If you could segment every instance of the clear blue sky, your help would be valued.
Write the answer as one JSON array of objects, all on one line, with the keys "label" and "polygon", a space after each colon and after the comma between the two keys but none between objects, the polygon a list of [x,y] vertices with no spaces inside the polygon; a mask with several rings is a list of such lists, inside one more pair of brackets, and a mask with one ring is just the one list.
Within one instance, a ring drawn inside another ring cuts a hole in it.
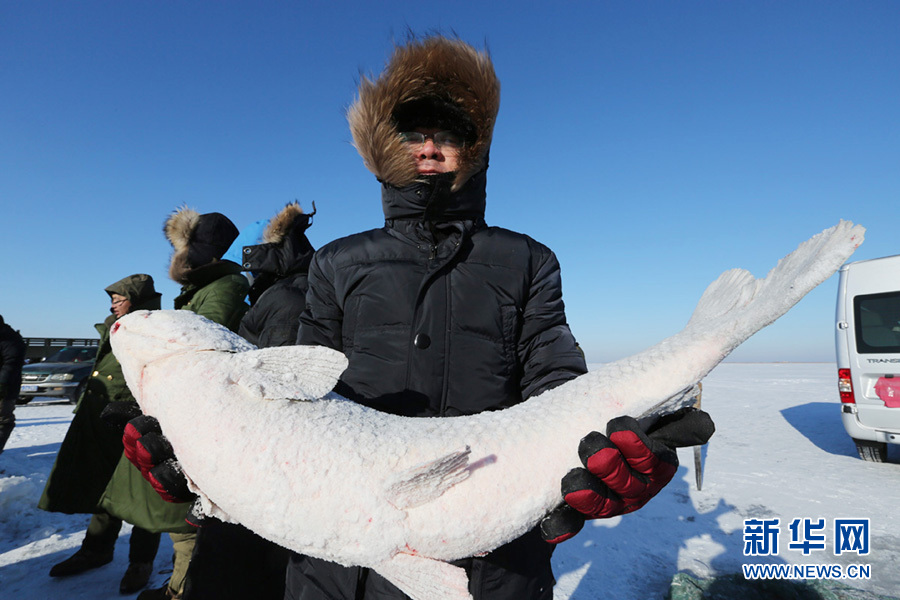
[{"label": "clear blue sky", "polygon": [[[0,0],[0,206],[2,210],[0,314],[25,336],[90,336],[109,309],[104,287],[130,273],[149,272],[169,309],[179,287],[166,276],[171,249],[160,230],[165,217],[180,205],[227,214],[240,228],[271,215],[293,199],[319,209],[309,236],[316,247],[340,236],[383,225],[379,186],[352,147],[344,113],[354,96],[360,73],[379,73],[394,41],[413,31],[454,33],[474,45],[490,49],[503,89],[488,181],[488,223],[524,232],[554,248],[561,262],[569,323],[591,362],[608,361],[640,350],[681,329],[706,285],[725,269],[742,266],[760,277],[799,242],[844,218],[867,226],[867,240],[853,260],[900,253],[900,3],[895,1],[563,2],[443,2],[434,7],[406,2],[62,1]],[[733,359],[753,361],[832,361],[835,278],[828,280],[787,315],[734,352]]]}]

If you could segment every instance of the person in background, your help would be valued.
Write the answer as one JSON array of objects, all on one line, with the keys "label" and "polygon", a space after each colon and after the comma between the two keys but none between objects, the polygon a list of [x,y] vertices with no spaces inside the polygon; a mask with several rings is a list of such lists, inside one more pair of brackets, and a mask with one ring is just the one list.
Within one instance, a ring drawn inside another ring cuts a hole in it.
[{"label": "person in background", "polygon": [[252,274],[253,282],[249,292],[251,307],[242,320],[238,332],[243,337],[260,348],[289,345],[295,344],[299,324],[299,315],[305,307],[305,298],[308,285],[308,269],[314,250],[305,233],[311,225],[315,209],[310,213],[304,213],[297,202],[285,206],[268,224],[263,233],[263,243],[243,247],[242,269]]},{"label": "person in background", "polygon": [[[305,233],[310,226],[313,213],[304,213],[297,202],[286,206],[268,222],[262,234],[262,243],[243,247],[243,269],[253,274],[253,283],[249,292],[251,307],[242,320],[238,333],[259,348],[290,345],[295,343],[300,315],[305,306],[308,266],[314,250]],[[288,553],[286,549],[264,539],[238,524],[226,523],[210,518],[198,529],[196,543],[187,574],[183,600],[282,600],[284,593],[284,584]]]},{"label": "person in background", "polygon": [[[169,216],[164,225],[164,232],[173,249],[169,270],[170,278],[183,286],[174,301],[174,308],[192,311],[236,332],[248,306],[245,301],[250,285],[237,263],[220,259],[238,235],[238,228],[224,215],[218,212],[202,214],[184,206]],[[101,506],[110,513],[152,531],[168,532],[173,542],[173,572],[167,583],[159,588],[144,591],[137,597],[142,600],[181,598],[184,591],[185,579],[196,539],[196,528],[186,521],[192,503],[173,503],[164,501],[123,454],[117,466],[113,480],[101,499]]]},{"label": "person in background", "polygon": [[14,412],[21,384],[21,375],[22,367],[25,362],[26,345],[20,334],[6,323],[0,315],[0,455],[2,453],[15,425],[15,419]]},{"label": "person in background", "polygon": [[[133,397],[124,381],[120,365],[111,350],[109,338],[110,328],[117,319],[135,310],[155,310],[160,308],[161,296],[155,289],[152,277],[145,274],[133,274],[104,288],[111,301],[110,316],[95,326],[100,335],[100,342],[92,375],[75,409],[75,415],[63,441],[38,504],[42,510],[69,513],[93,513],[81,546],[75,554],[51,568],[50,577],[68,577],[106,564],[113,560],[114,546],[123,521],[99,507],[100,496],[112,478],[116,466],[123,452],[122,437],[99,418],[108,403],[133,402]],[[134,526],[130,535],[129,552],[129,565],[120,583],[120,593],[127,594],[138,591],[148,583],[161,535]]]}]

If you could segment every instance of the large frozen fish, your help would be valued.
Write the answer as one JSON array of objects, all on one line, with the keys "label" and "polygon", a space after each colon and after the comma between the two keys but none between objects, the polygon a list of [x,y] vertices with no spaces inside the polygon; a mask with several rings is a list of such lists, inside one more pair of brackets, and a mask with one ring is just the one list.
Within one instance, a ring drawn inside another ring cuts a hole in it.
[{"label": "large frozen fish", "polygon": [[603,367],[516,406],[500,411],[453,418],[405,418],[376,412],[329,392],[347,363],[342,354],[319,347],[284,347],[259,350],[225,329],[187,311],[137,312],[119,319],[110,339],[129,386],[145,413],[158,418],[207,513],[241,523],[261,535],[295,551],[344,564],[372,567],[416,600],[462,600],[468,597],[466,572],[445,562],[486,552],[525,533],[561,501],[559,480],[578,463],[577,449],[580,438],[620,414],[641,415],[694,385],[739,344],[781,315],[841,266],[863,239],[864,228],[843,222],[803,243],[760,281],[742,269],[727,271],[708,287],[684,330],[641,353]]}]

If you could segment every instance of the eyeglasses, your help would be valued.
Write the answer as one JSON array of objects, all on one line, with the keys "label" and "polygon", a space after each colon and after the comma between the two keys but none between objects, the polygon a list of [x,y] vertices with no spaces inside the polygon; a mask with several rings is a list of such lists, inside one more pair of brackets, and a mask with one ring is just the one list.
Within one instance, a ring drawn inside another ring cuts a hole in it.
[{"label": "eyeglasses", "polygon": [[118,306],[129,300],[127,298],[123,298],[119,300],[111,300],[111,305],[114,306]]},{"label": "eyeglasses", "polygon": [[456,149],[461,149],[465,144],[464,140],[458,135],[451,131],[439,131],[433,134],[426,134],[418,132],[402,132],[399,134],[401,139],[409,145],[423,145],[427,139],[431,139],[435,146]]}]

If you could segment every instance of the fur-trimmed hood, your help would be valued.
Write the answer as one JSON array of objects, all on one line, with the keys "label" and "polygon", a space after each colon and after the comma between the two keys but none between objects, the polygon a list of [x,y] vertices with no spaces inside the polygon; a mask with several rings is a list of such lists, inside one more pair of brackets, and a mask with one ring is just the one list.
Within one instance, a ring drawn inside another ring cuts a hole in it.
[{"label": "fur-trimmed hood", "polygon": [[304,232],[311,224],[311,218],[315,213],[315,206],[313,202],[313,211],[310,213],[305,213],[297,201],[288,204],[275,215],[268,223],[263,232],[262,239],[263,243],[280,243],[297,228],[299,228],[298,234]]},{"label": "fur-trimmed hood", "polygon": [[264,230],[261,244],[242,247],[242,270],[253,272],[256,278],[260,279],[263,274],[267,275],[260,284],[269,286],[276,280],[296,272],[307,270],[314,249],[304,233],[311,225],[311,219],[315,212],[315,206],[311,213],[305,213],[297,202],[289,203],[271,219]]},{"label": "fur-trimmed hood", "polygon": [[397,187],[406,187],[416,181],[417,173],[414,159],[401,139],[393,117],[398,105],[424,98],[436,98],[459,107],[474,127],[475,141],[465,146],[459,153],[459,167],[452,187],[455,192],[474,174],[486,167],[493,129],[499,108],[500,86],[488,53],[477,50],[461,40],[435,36],[397,46],[384,71],[374,80],[363,77],[359,86],[358,97],[348,110],[348,119],[355,146],[369,169],[381,181]]},{"label": "fur-trimmed hood", "polygon": [[196,211],[185,206],[172,213],[165,221],[163,230],[174,251],[170,262],[169,273],[170,278],[179,283],[184,284],[188,283],[190,272],[220,260],[239,233],[238,229],[226,216],[219,213],[200,214]]},{"label": "fur-trimmed hood", "polygon": [[307,287],[307,273],[315,250],[304,232],[312,225],[312,218],[316,211],[314,202],[312,212],[305,213],[297,201],[287,205],[270,220],[264,230],[261,244],[242,246],[242,270],[252,273],[252,283],[248,296],[252,307],[241,323],[240,334],[258,346],[286,345],[295,343],[299,315],[305,306],[304,300]]}]

